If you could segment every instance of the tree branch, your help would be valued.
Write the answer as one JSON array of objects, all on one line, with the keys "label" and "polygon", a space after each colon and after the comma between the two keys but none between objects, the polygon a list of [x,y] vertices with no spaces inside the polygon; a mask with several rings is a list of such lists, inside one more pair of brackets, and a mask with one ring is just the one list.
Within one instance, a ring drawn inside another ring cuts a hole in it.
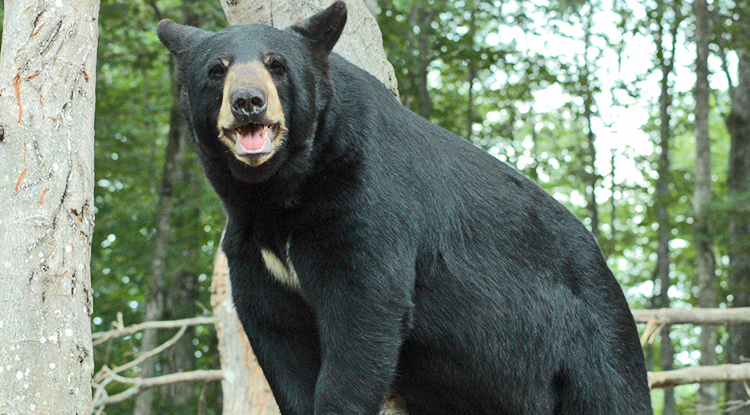
[{"label": "tree branch", "polygon": [[198,381],[207,382],[220,380],[224,379],[222,370],[198,370],[194,371],[177,373],[145,379],[141,378],[129,378],[123,377],[111,372],[108,375],[114,380],[122,383],[133,384],[134,386],[121,393],[98,400],[94,404],[95,408],[118,403],[138,395],[145,390],[149,388],[184,382],[194,382]]},{"label": "tree branch", "polygon": [[167,321],[150,321],[125,327],[122,327],[122,323],[115,323],[116,328],[112,330],[104,332],[100,332],[92,334],[92,340],[101,339],[94,342],[94,346],[98,345],[113,337],[124,337],[148,329],[170,328],[174,328],[195,325],[210,324],[214,324],[214,317],[199,317],[195,318]]},{"label": "tree branch", "polygon": [[750,363],[744,363],[742,364],[728,364],[712,366],[695,367],[691,367],[668,371],[660,372],[649,372],[648,377],[649,385],[651,389],[664,388],[670,388],[681,385],[697,383],[714,383],[744,381],[750,381]]},{"label": "tree branch", "polygon": [[158,354],[169,347],[176,343],[182,336],[185,333],[187,326],[183,325],[180,329],[171,339],[159,346],[146,352],[141,354],[138,358],[132,361],[121,366],[116,367],[110,370],[114,373],[119,373],[125,370],[137,365],[141,363],[150,357]]},{"label": "tree branch", "polygon": [[648,310],[644,309],[631,310],[637,323],[648,323],[653,322],[666,325],[679,324],[714,325],[727,325],[750,324],[750,307],[737,308],[722,309],[710,308],[701,308],[681,310],[663,308],[663,309]]},{"label": "tree branch", "polygon": [[[118,337],[128,335],[146,329],[179,327],[178,332],[169,340],[161,345],[142,354],[132,361],[112,369],[105,365],[93,378],[95,391],[94,396],[94,407],[100,409],[94,412],[98,415],[103,412],[103,408],[107,405],[123,401],[139,394],[150,387],[174,383],[193,381],[202,381],[207,382],[224,378],[221,370],[184,372],[149,378],[129,378],[118,375],[118,373],[137,365],[149,358],[160,353],[174,344],[184,335],[188,326],[199,324],[213,324],[213,318],[197,318],[169,321],[158,321],[148,322],[123,328],[121,318],[114,324],[120,328],[106,332],[95,333],[95,337],[102,337],[99,343],[113,337]],[[112,382],[117,382],[134,385],[133,387],[116,395],[108,396],[105,387]]]}]

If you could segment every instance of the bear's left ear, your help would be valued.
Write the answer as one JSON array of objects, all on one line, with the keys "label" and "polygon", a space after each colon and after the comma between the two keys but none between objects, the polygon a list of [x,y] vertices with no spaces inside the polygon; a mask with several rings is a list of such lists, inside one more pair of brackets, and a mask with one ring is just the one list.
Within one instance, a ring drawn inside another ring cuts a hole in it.
[{"label": "bear's left ear", "polygon": [[327,56],[331,51],[339,39],[343,31],[347,18],[347,8],[344,0],[339,0],[324,10],[310,17],[291,27],[292,30],[297,32],[306,38],[311,44],[314,51],[321,53]]},{"label": "bear's left ear", "polygon": [[162,44],[171,52],[178,57],[183,53],[189,50],[203,39],[211,34],[211,33],[198,28],[179,24],[167,19],[159,22],[157,29],[157,34]]}]

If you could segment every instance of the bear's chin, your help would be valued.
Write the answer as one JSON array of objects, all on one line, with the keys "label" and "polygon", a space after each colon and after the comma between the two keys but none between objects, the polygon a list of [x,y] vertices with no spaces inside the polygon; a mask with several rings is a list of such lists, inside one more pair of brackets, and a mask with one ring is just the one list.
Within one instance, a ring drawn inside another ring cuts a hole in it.
[{"label": "bear's chin", "polygon": [[264,182],[271,178],[278,169],[277,157],[272,157],[256,165],[254,165],[243,160],[239,160],[233,153],[228,161],[228,167],[232,174],[237,180],[250,184],[256,184]]}]

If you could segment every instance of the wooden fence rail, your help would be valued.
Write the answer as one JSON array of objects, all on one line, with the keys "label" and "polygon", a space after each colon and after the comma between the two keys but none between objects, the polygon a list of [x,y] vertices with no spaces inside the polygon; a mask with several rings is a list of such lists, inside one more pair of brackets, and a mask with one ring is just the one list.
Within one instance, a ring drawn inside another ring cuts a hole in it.
[{"label": "wooden fence rail", "polygon": [[[645,329],[649,334],[644,333],[644,340],[648,340],[657,333],[660,326],[677,324],[720,325],[750,324],[750,308],[712,309],[696,309],[683,310],[669,309],[661,309],[649,310],[643,309],[631,310],[636,322],[650,325]],[[741,364],[727,364],[714,366],[690,367],[675,370],[659,372],[648,372],[648,378],[649,385],[652,389],[663,388],[671,388],[676,386],[697,383],[750,382],[750,362]],[[119,318],[113,330],[92,334],[98,344],[114,337],[127,336],[148,328],[173,328],[199,324],[214,324],[213,317],[201,317],[189,319],[170,321],[148,322],[125,327]],[[200,373],[200,380],[207,380],[204,375],[208,373],[211,380],[220,378],[222,371],[206,371]],[[149,387],[151,380],[145,380],[138,379],[138,392],[143,387]],[[114,401],[122,396],[114,396],[107,399]],[[109,403],[102,400],[97,406]],[[179,382],[192,380],[179,378]]]},{"label": "wooden fence rail", "polygon": [[632,310],[633,315],[637,323],[648,323],[655,320],[657,323],[669,325],[676,324],[717,325],[725,325],[750,324],[750,307],[744,308],[710,309],[701,308],[679,310],[681,309],[640,309]]},{"label": "wooden fence rail", "polygon": [[688,367],[674,370],[659,372],[648,372],[648,378],[650,389],[666,388],[670,388],[681,385],[699,383],[711,383],[734,382],[738,381],[745,382],[750,382],[750,363],[744,363],[742,364],[728,364],[713,366],[704,366]]}]

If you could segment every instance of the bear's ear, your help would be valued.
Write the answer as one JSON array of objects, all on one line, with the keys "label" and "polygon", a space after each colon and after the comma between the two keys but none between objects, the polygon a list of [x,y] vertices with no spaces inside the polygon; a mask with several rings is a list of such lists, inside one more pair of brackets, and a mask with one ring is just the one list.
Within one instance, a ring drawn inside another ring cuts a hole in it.
[{"label": "bear's ear", "polygon": [[310,17],[291,27],[291,29],[297,32],[306,38],[312,45],[314,51],[321,53],[327,56],[333,48],[342,34],[347,18],[347,7],[343,0],[339,0],[324,10]]},{"label": "bear's ear", "polygon": [[201,29],[176,23],[171,20],[166,19],[159,22],[157,29],[158,36],[163,45],[171,52],[177,56],[189,50],[204,38],[210,35],[210,33]]}]

